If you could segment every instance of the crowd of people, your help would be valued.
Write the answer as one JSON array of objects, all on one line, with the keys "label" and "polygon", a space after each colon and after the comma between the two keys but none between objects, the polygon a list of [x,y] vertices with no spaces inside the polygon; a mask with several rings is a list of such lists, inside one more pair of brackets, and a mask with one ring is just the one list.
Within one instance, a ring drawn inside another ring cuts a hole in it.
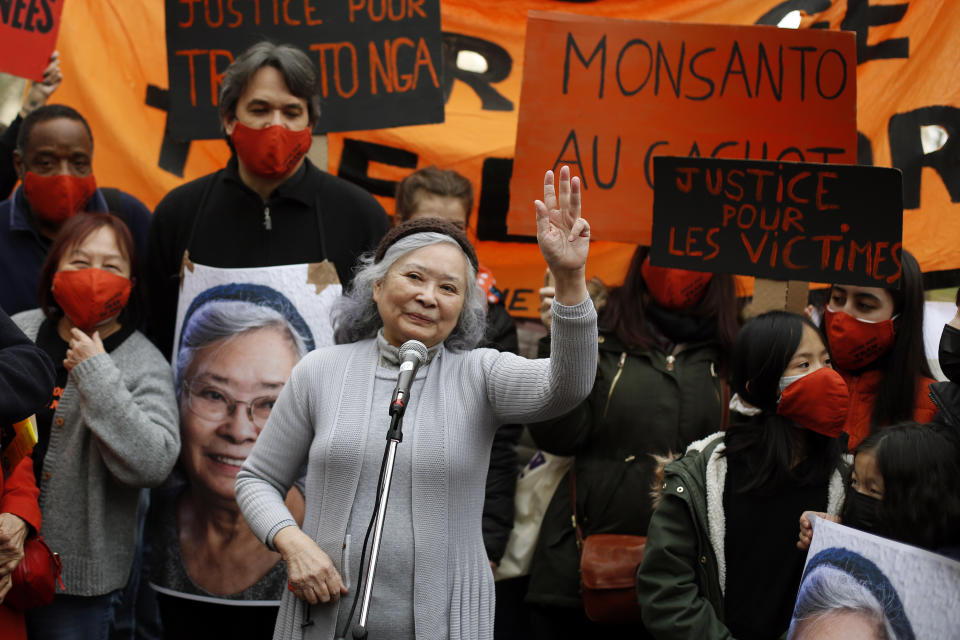
[{"label": "crowd of people", "polygon": [[[0,424],[5,448],[14,424],[34,415],[37,444],[0,477],[0,600],[7,594],[27,543],[41,535],[63,562],[53,601],[24,610],[0,604],[0,636],[7,638],[343,638],[356,623],[372,515],[378,502],[389,407],[407,343],[415,339],[427,349],[405,405],[405,438],[397,449],[366,630],[375,638],[774,638],[823,626],[812,590],[794,611],[814,528],[812,514],[960,561],[960,312],[943,330],[938,361],[947,380],[935,381],[923,349],[924,284],[918,262],[904,249],[899,286],[886,288],[834,284],[804,315],[772,310],[747,319],[734,277],[651,265],[648,247],[638,247],[620,285],[608,288],[584,278],[590,235],[579,179],[566,167],[544,173],[543,198],[532,204],[550,283],[541,290],[546,331],[537,359],[519,355],[518,335],[490,271],[481,264],[468,236],[474,201],[471,183],[453,171],[427,166],[399,182],[393,221],[369,193],[316,167],[306,157],[320,110],[316,71],[305,54],[289,46],[259,43],[233,61],[223,78],[217,107],[232,155],[225,168],[171,190],[152,213],[132,195],[99,185],[93,175],[93,132],[82,114],[66,105],[45,105],[61,79],[56,56],[0,139],[0,393]],[[584,609],[580,561],[583,538],[598,534],[644,535],[646,544],[634,581],[637,618],[624,622],[597,622]],[[565,460],[554,483],[545,483],[533,540],[512,537],[518,477],[546,454]],[[326,336],[292,298],[271,284],[302,266],[316,287],[338,286]],[[524,544],[528,565],[506,590],[495,584],[494,575],[512,544]],[[531,460],[519,443],[528,436],[539,451]],[[221,284],[197,285],[201,266]]]}]

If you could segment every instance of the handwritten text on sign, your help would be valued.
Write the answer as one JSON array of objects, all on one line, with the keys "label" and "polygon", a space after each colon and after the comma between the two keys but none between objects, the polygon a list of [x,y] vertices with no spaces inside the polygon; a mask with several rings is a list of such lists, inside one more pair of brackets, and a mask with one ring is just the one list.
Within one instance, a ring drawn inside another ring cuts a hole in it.
[{"label": "handwritten text on sign", "polygon": [[439,0],[166,0],[167,55],[171,96],[171,117],[168,124],[175,139],[205,139],[222,137],[216,106],[220,85],[227,66],[249,46],[263,40],[295,45],[307,53],[320,73],[321,112],[316,131],[359,130],[443,121],[440,15]]},{"label": "handwritten text on sign", "polygon": [[869,286],[889,286],[899,281],[902,226],[902,191],[900,171],[893,169],[861,166],[666,157],[654,159],[655,190],[651,259],[656,265],[704,271],[732,273],[784,280],[801,280]]},{"label": "handwritten text on sign", "polygon": [[649,243],[653,200],[652,157],[666,155],[851,163],[856,162],[856,51],[852,32],[601,19],[568,14],[531,12],[528,22],[525,61],[508,227],[511,233],[532,235],[536,229],[528,210],[541,185],[543,170],[568,163],[582,177],[595,239]]},{"label": "handwritten text on sign", "polygon": [[0,0],[0,71],[37,81],[43,81],[43,72],[48,65],[50,57],[55,47],[64,0]]}]

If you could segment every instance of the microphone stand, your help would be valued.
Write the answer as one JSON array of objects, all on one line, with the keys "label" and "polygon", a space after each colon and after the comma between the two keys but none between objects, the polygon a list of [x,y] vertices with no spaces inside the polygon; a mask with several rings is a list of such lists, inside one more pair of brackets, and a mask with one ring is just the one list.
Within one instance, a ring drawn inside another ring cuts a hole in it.
[{"label": "microphone stand", "polygon": [[407,398],[395,402],[390,408],[391,424],[386,436],[387,442],[381,470],[376,502],[373,538],[370,549],[370,558],[363,582],[363,590],[358,624],[353,629],[352,635],[355,640],[367,639],[367,631],[366,627],[376,568],[391,484],[397,445],[403,440],[402,423]]}]

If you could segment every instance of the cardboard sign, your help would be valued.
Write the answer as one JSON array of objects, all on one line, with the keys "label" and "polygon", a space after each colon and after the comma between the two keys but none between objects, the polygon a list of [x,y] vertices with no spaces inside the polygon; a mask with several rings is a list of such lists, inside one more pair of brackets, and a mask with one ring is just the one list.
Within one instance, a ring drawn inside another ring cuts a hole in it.
[{"label": "cardboard sign", "polygon": [[899,282],[902,227],[902,196],[901,173],[895,169],[847,165],[673,157],[659,157],[654,160],[655,190],[651,261],[659,266],[747,275],[780,280],[798,280],[889,287]]},{"label": "cardboard sign", "polygon": [[248,47],[262,40],[293,44],[307,53],[320,72],[321,115],[315,131],[322,132],[367,129],[443,121],[440,15],[439,0],[266,0],[240,3],[233,0],[165,0],[166,32],[171,115],[168,126],[172,137],[180,140],[222,138],[222,133],[216,107],[223,74],[229,64]]},{"label": "cardboard sign", "polygon": [[55,49],[64,0],[0,0],[0,71],[36,81],[43,81],[43,73],[49,63],[51,54]]},{"label": "cardboard sign", "polygon": [[841,32],[603,19],[532,11],[528,22],[526,52],[508,225],[510,233],[533,234],[536,226],[528,214],[545,169],[570,164],[574,175],[581,175],[594,239],[649,243],[653,196],[652,157],[672,155],[843,163],[856,162],[856,55],[854,34]]}]

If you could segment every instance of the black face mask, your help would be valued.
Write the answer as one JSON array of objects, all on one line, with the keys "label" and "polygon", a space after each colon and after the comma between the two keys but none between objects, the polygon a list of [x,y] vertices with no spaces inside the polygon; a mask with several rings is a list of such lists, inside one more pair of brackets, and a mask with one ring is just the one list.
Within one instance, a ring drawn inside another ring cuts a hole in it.
[{"label": "black face mask", "polygon": [[941,337],[938,356],[941,369],[946,377],[952,382],[956,384],[960,384],[960,330],[945,324]]},{"label": "black face mask", "polygon": [[863,494],[848,486],[846,490],[844,505],[841,515],[841,520],[843,524],[868,533],[883,535],[882,532],[880,512],[881,500],[871,496]]}]

